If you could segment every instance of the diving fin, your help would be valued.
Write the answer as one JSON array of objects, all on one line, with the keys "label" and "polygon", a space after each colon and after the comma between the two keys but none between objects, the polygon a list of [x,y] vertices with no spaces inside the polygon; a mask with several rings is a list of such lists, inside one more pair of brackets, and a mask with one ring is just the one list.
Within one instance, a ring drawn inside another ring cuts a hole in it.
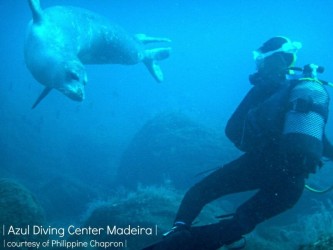
[{"label": "diving fin", "polygon": [[52,89],[53,88],[45,87],[41,94],[39,96],[36,100],[32,107],[33,110],[45,97],[49,94]]},{"label": "diving fin", "polygon": [[146,247],[145,247],[142,249],[140,250],[154,250],[158,245],[159,243],[160,245],[163,240],[160,240],[156,242]]},{"label": "diving fin", "polygon": [[246,242],[241,233],[238,225],[234,225],[234,218],[230,219],[225,219],[217,223],[207,225],[191,227],[189,230],[183,230],[172,233],[167,236],[160,241],[153,244],[147,247],[141,250],[215,250],[219,249],[223,246],[229,245],[229,249],[238,250],[244,248]]},{"label": "diving fin", "polygon": [[173,233],[170,235],[140,250],[199,250],[199,248],[196,248],[194,244],[194,239],[189,230],[184,230],[177,232]]}]

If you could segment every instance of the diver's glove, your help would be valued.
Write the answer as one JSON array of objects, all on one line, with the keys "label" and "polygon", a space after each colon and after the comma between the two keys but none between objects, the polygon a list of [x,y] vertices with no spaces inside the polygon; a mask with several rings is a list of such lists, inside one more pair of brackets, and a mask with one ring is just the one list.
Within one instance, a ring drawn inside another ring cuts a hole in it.
[{"label": "diver's glove", "polygon": [[163,234],[163,238],[164,238],[176,232],[179,232],[185,230],[189,230],[189,228],[185,222],[180,221],[176,221],[174,224],[174,225],[170,230]]}]

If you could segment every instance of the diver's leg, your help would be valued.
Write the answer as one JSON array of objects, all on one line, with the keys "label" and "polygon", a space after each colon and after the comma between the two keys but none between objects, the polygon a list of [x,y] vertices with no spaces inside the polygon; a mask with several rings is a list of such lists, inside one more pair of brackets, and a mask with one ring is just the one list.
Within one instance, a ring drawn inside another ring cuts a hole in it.
[{"label": "diver's leg", "polygon": [[276,174],[266,178],[267,185],[263,187],[251,198],[238,208],[233,218],[224,220],[218,223],[202,226],[189,228],[189,230],[192,236],[192,240],[185,245],[191,245],[191,249],[200,250],[212,250],[217,249],[224,245],[232,243],[241,239],[246,234],[252,231],[256,225],[293,207],[300,197],[304,188],[304,176],[291,177],[283,174]]},{"label": "diver's leg", "polygon": [[285,173],[277,173],[266,178],[267,183],[252,197],[238,208],[236,212],[236,216],[239,223],[243,225],[244,234],[253,230],[256,225],[285,211],[293,207],[297,202],[303,193],[305,181],[304,176],[290,176]]},{"label": "diver's leg", "polygon": [[250,154],[245,154],[237,159],[227,164],[209,175],[188,190],[183,199],[175,219],[175,222],[182,222],[189,226],[190,226],[192,222],[206,204],[224,195],[258,188],[258,182],[254,180],[258,177],[258,171],[254,170],[258,166],[257,156]]}]

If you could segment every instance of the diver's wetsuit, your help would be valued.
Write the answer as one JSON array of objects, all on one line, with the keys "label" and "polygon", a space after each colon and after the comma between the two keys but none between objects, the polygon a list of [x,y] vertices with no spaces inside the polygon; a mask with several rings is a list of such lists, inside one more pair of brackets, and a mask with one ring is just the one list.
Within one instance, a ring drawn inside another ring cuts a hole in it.
[{"label": "diver's wetsuit", "polygon": [[[189,230],[194,236],[191,242],[192,246],[184,247],[179,249],[216,249],[223,245],[239,240],[243,235],[252,231],[256,225],[293,207],[303,192],[305,180],[310,172],[314,172],[320,161],[323,150],[322,140],[328,113],[328,104],[329,100],[327,92],[319,83],[309,82],[301,82],[288,93],[287,106],[279,111],[283,116],[277,129],[262,133],[270,138],[263,143],[256,145],[238,158],[212,173],[190,189],[184,197],[174,222],[182,222],[189,226]],[[201,227],[190,227],[194,220],[206,204],[225,195],[249,190],[258,190],[253,196],[239,207],[231,219],[222,220],[218,223]],[[270,102],[262,97],[268,93],[261,93],[254,86],[232,116],[242,122],[247,119],[249,108],[245,108],[252,101],[257,103]],[[289,105],[295,101],[303,100],[304,96],[311,99],[311,104],[316,103],[306,111],[303,106]],[[266,120],[260,124],[255,124],[254,129],[259,126],[259,131],[263,131],[260,126],[265,125]],[[266,111],[257,110],[261,119]],[[232,137],[229,130],[227,132],[228,138]],[[250,109],[256,108],[257,104],[250,106]],[[269,109],[268,105],[264,104],[263,107]],[[279,118],[276,114],[272,120]],[[239,133],[243,128],[239,126]],[[178,249],[170,247],[164,249]],[[230,123],[226,129],[230,128]],[[235,128],[234,123],[231,128]]]},{"label": "diver's wetsuit", "polygon": [[224,195],[251,190],[258,190],[256,194],[238,208],[233,218],[233,223],[230,223],[222,228],[219,236],[221,241],[224,237],[227,242],[232,242],[241,238],[241,236],[253,230],[256,225],[292,207],[300,197],[303,191],[304,187],[305,174],[301,174],[293,175],[286,171],[275,154],[275,150],[268,148],[267,150],[260,152],[245,153],[245,154],[209,175],[203,180],[191,188],[186,194],[180,207],[175,221],[182,221],[191,226],[192,222],[200,212],[204,205]]}]

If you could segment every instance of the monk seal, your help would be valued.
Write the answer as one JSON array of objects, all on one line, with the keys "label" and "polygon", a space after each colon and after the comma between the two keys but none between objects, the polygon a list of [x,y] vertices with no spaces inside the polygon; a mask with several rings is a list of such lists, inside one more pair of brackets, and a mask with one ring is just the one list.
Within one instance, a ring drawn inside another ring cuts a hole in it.
[{"label": "monk seal", "polygon": [[163,81],[163,74],[157,61],[168,58],[171,50],[169,47],[161,48],[145,49],[144,45],[148,43],[159,42],[171,42],[166,38],[150,37],[143,34],[138,34],[133,36],[129,34],[121,27],[109,21],[104,17],[85,9],[69,6],[55,6],[42,10],[39,0],[28,0],[33,17],[28,26],[24,49],[25,62],[33,77],[40,83],[46,87],[37,99],[33,106],[34,109],[39,103],[52,89],[56,89],[73,100],[78,101],[82,101],[85,97],[85,92],[84,87],[87,82],[87,75],[84,64],[121,64],[130,65],[143,62],[155,79],[159,82]]}]

